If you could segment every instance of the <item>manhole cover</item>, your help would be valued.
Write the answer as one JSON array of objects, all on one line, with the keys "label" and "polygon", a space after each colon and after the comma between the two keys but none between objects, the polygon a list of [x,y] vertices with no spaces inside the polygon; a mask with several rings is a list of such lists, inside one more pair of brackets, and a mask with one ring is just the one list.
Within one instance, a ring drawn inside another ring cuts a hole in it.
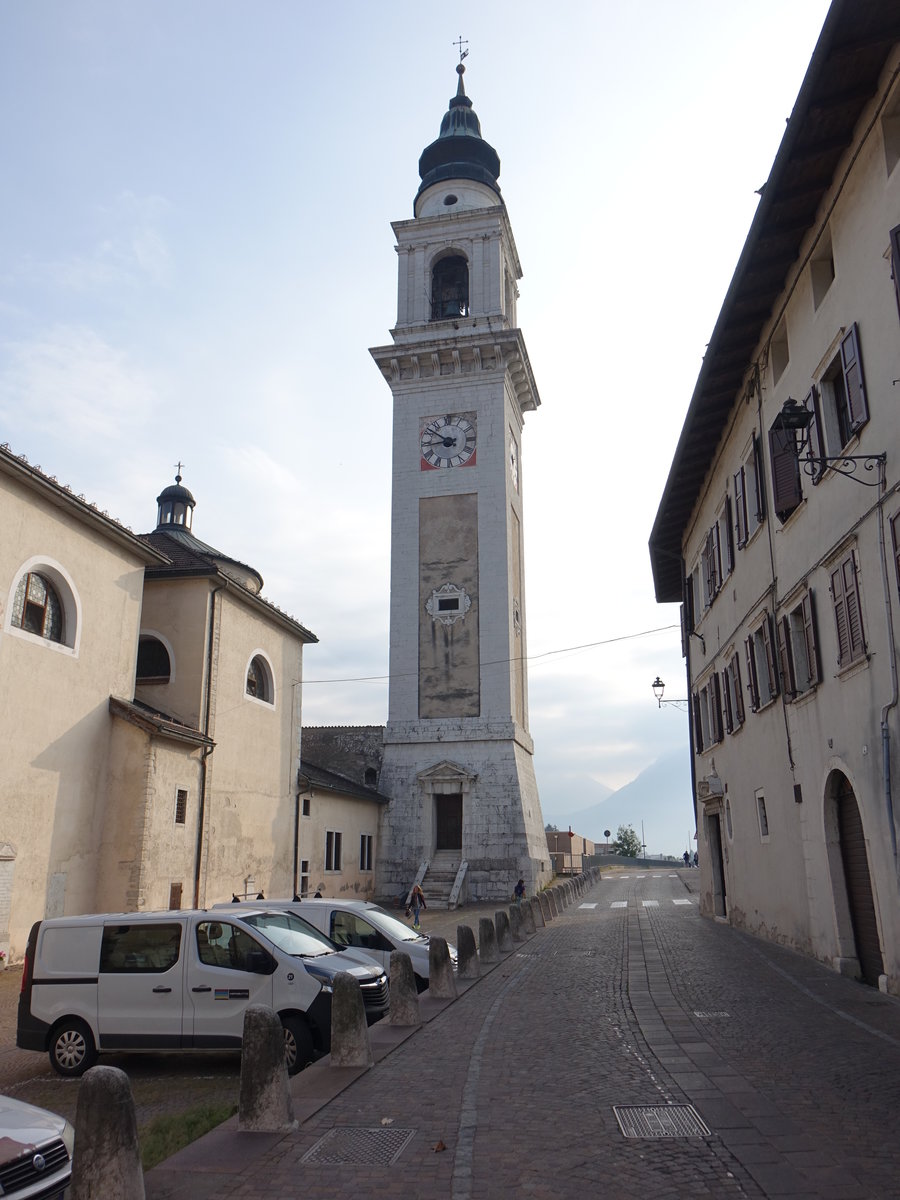
[{"label": "manhole cover", "polygon": [[415,1134],[413,1129],[342,1127],[329,1130],[304,1156],[301,1161],[335,1165],[392,1165],[397,1159]]},{"label": "manhole cover", "polygon": [[648,1106],[627,1105],[612,1107],[624,1137],[634,1138],[673,1138],[710,1136],[710,1131],[692,1105]]}]

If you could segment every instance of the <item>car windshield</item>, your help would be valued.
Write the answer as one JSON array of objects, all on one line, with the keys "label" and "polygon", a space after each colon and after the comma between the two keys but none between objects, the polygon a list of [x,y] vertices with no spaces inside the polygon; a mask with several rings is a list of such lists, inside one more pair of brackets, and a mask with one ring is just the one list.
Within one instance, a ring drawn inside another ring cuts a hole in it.
[{"label": "car windshield", "polygon": [[241,915],[243,921],[263,933],[270,941],[290,955],[305,958],[317,957],[337,952],[330,940],[303,920],[287,912],[255,912]]},{"label": "car windshield", "polygon": [[377,907],[364,910],[367,919],[389,938],[395,941],[425,941],[424,936],[416,932],[386,911]]}]

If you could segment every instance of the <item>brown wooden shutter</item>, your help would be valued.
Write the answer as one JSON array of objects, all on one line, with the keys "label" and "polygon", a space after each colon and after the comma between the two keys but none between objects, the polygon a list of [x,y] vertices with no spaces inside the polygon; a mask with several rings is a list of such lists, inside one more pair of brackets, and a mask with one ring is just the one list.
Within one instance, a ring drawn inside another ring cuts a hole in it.
[{"label": "brown wooden shutter", "polygon": [[750,694],[752,711],[757,711],[759,707],[759,691],[755,659],[753,647],[753,640],[752,635],[745,640],[745,648],[748,673],[748,689]]},{"label": "brown wooden shutter", "polygon": [[723,741],[722,711],[720,682],[718,673],[714,672],[710,680],[709,693],[711,712],[711,727],[712,741],[716,743]]},{"label": "brown wooden shutter", "polygon": [[900,224],[891,229],[890,234],[891,257],[892,269],[892,276],[898,309],[898,315],[900,315]]},{"label": "brown wooden shutter", "polygon": [[702,560],[706,589],[706,601],[711,604],[716,592],[715,575],[713,557],[713,550],[712,533],[710,530],[707,535],[704,546]]},{"label": "brown wooden shutter", "polygon": [[734,532],[732,521],[732,509],[730,497],[726,497],[722,520],[725,525],[721,535],[724,537],[726,574],[730,574],[733,570],[735,565]]},{"label": "brown wooden shutter", "polygon": [[739,471],[734,474],[735,492],[735,528],[738,548],[742,548],[746,544],[748,525],[747,520],[745,480],[744,467],[742,466]]},{"label": "brown wooden shutter", "polygon": [[[826,453],[824,438],[824,428],[821,417],[820,394],[815,384],[806,397],[805,408],[813,414],[813,418],[808,429],[808,436],[809,444],[808,453],[815,458],[822,458]],[[824,471],[824,466],[820,463],[813,464],[811,477],[814,484],[818,483]]]},{"label": "brown wooden shutter", "polygon": [[773,508],[779,520],[783,523],[799,505],[802,499],[802,492],[799,463],[796,444],[796,438],[793,430],[785,430],[778,426],[773,426],[769,432],[769,442],[773,489]]},{"label": "brown wooden shutter", "polygon": [[716,594],[721,587],[723,577],[721,547],[718,519],[713,526],[711,532],[711,547],[712,569],[714,586],[713,595]]},{"label": "brown wooden shutter", "polygon": [[854,323],[841,342],[841,359],[846,391],[851,433],[855,433],[868,421],[869,415],[862,369],[858,330],[858,326]]},{"label": "brown wooden shutter", "polygon": [[692,632],[695,627],[694,602],[693,582],[692,575],[689,575],[684,578],[683,589],[683,626],[686,633]]},{"label": "brown wooden shutter", "polygon": [[843,570],[839,567],[830,573],[830,587],[834,611],[836,631],[838,646],[838,663],[839,667],[850,661],[850,646],[844,590]]},{"label": "brown wooden shutter", "polygon": [[694,725],[695,745],[698,754],[703,753],[703,738],[699,696],[695,694],[693,697]]},{"label": "brown wooden shutter", "polygon": [[756,512],[757,520],[761,524],[765,518],[766,505],[765,500],[763,457],[758,436],[755,432],[752,436],[754,466],[756,486]]},{"label": "brown wooden shutter", "polygon": [[724,726],[727,733],[732,734],[734,727],[734,722],[732,700],[732,690],[729,686],[729,670],[727,667],[721,672],[723,706],[724,710]]},{"label": "brown wooden shutter", "polygon": [[801,607],[809,670],[809,682],[810,686],[817,684],[821,681],[821,673],[816,633],[815,607],[813,594],[810,590],[803,599]]},{"label": "brown wooden shutter", "polygon": [[843,575],[851,661],[864,655],[866,650],[861,617],[861,604],[855,553],[851,553],[840,566]]},{"label": "brown wooden shutter", "polygon": [[729,668],[732,672],[734,684],[733,690],[734,694],[735,718],[738,725],[742,725],[745,718],[742,690],[742,685],[739,660],[737,655],[733,655]]},{"label": "brown wooden shutter", "polygon": [[777,695],[779,690],[775,658],[775,650],[773,642],[772,617],[768,613],[761,627],[761,631],[765,648],[766,664],[769,686],[771,696]]}]

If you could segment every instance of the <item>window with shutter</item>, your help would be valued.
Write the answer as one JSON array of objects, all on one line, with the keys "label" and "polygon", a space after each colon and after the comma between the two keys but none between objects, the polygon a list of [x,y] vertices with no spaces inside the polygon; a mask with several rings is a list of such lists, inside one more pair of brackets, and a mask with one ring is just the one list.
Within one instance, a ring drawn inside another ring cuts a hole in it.
[{"label": "window with shutter", "polygon": [[763,458],[757,434],[754,433],[752,439],[753,481],[755,488],[754,509],[755,523],[754,528],[759,526],[765,520],[765,495],[763,471]]},{"label": "window with shutter", "polygon": [[773,699],[778,693],[778,682],[772,631],[772,616],[767,615],[760,629],[764,649],[765,667],[768,680],[768,686],[769,694],[767,699]]},{"label": "window with shutter", "polygon": [[745,717],[742,690],[742,685],[739,660],[736,654],[731,659],[728,667],[729,679],[732,695],[732,700],[735,725],[735,729],[739,728],[744,722]]},{"label": "window with shutter", "polygon": [[851,551],[831,573],[831,589],[838,645],[838,666],[843,667],[863,657],[866,652],[862,623],[860,594],[855,552]]},{"label": "window with shutter", "polygon": [[795,431],[781,428],[780,417],[769,431],[769,442],[773,491],[773,510],[783,524],[802,502],[802,489]]},{"label": "window with shutter", "polygon": [[718,674],[714,673],[711,677],[709,687],[711,714],[711,735],[714,743],[720,743],[723,739],[722,711],[720,682]]},{"label": "window with shutter", "polygon": [[748,532],[744,469],[743,465],[734,475],[735,495],[734,511],[736,540],[738,548],[742,548],[747,542]]},{"label": "window with shutter", "polygon": [[[805,400],[805,408],[812,413],[812,419],[808,428],[809,452],[814,458],[822,458],[826,453],[826,449],[823,434],[819,392],[814,384]],[[813,484],[817,484],[823,473],[823,468],[821,464],[817,464],[812,467],[811,477]]]},{"label": "window with shutter", "polygon": [[[890,524],[892,539],[892,543],[895,565],[895,570],[898,587],[900,591],[900,511],[899,511],[890,518]],[[900,258],[897,263],[900,264]]]},{"label": "window with shutter", "polygon": [[703,752],[703,735],[701,717],[701,709],[699,696],[696,693],[692,698],[693,702],[694,724],[694,736],[696,752],[699,754]]},{"label": "window with shutter", "polygon": [[733,571],[735,563],[734,542],[734,534],[732,522],[732,509],[730,496],[726,498],[719,520],[720,544],[724,548],[722,553],[723,563],[722,579],[726,578]]},{"label": "window with shutter", "polygon": [[784,616],[777,624],[779,660],[781,672],[782,687],[785,698],[789,701],[793,700],[797,692],[792,651],[789,618]]}]

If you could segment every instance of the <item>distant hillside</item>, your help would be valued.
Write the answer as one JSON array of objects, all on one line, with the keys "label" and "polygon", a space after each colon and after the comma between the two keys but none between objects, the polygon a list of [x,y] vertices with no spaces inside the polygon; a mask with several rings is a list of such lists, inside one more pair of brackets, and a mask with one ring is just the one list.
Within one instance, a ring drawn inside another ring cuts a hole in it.
[{"label": "distant hillside", "polygon": [[605,797],[587,807],[573,808],[564,815],[550,815],[545,810],[545,820],[566,829],[569,824],[580,834],[598,843],[604,842],[603,830],[610,829],[613,839],[620,825],[631,825],[641,837],[641,823],[648,856],[660,854],[680,855],[690,845],[691,852],[696,846],[693,837],[695,826],[691,791],[689,758],[686,750],[676,750],[662,755],[630,782],[615,792],[595,783],[594,788],[608,792]]}]

